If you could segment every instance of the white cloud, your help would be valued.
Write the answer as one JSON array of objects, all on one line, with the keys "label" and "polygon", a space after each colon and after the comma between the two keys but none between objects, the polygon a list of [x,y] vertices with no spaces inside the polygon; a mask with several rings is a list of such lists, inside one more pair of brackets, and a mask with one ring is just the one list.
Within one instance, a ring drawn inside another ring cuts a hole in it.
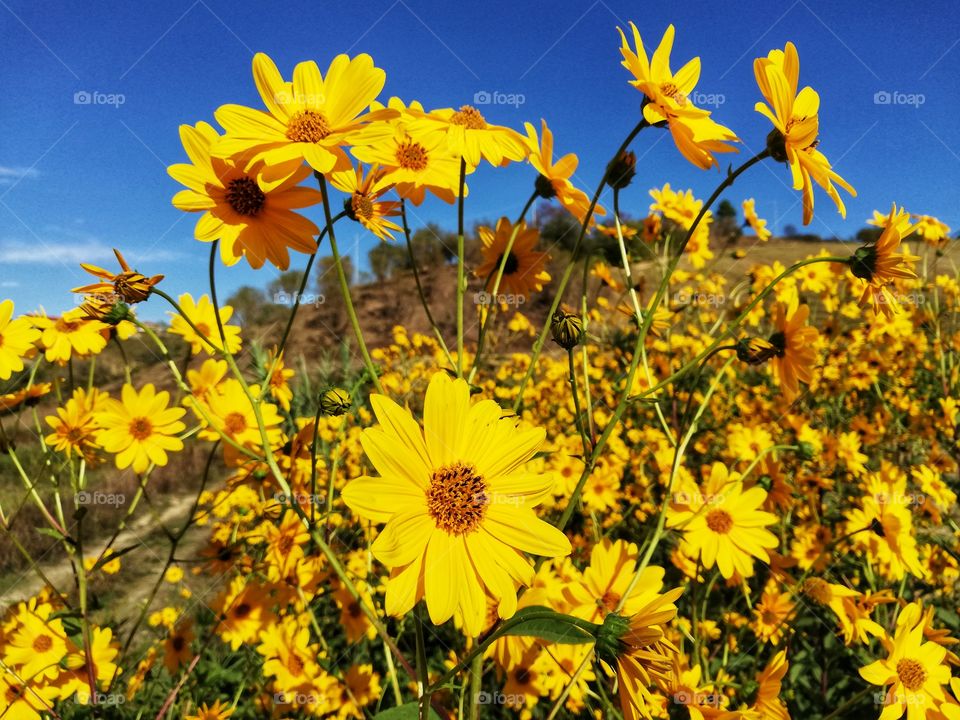
[{"label": "white cloud", "polygon": [[0,165],[0,185],[7,185],[12,184],[26,178],[35,178],[39,176],[39,172],[34,168],[29,168]]},{"label": "white cloud", "polygon": [[20,287],[20,283],[17,281],[5,280],[0,282],[0,287],[5,288],[13,288]]},{"label": "white cloud", "polygon": [[[92,238],[72,242],[32,240],[33,241],[11,240],[0,240],[0,263],[16,265],[75,265],[81,263],[105,264],[111,268],[116,262],[111,246]],[[178,253],[162,250],[139,252],[135,249],[127,250],[120,249],[127,261],[133,266],[147,262],[169,261],[178,258]]]}]

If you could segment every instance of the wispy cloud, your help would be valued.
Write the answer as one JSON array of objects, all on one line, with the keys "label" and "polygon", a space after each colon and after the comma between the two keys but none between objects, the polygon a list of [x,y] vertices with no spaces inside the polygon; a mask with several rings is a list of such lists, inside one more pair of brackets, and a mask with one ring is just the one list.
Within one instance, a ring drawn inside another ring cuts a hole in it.
[{"label": "wispy cloud", "polygon": [[31,179],[39,176],[39,172],[34,168],[20,167],[0,165],[0,185],[10,185],[24,179]]},{"label": "wispy cloud", "polygon": [[[111,246],[95,238],[89,238],[84,240],[74,241],[26,241],[14,239],[0,240],[0,263],[19,265],[55,265],[87,263],[104,264],[116,264]],[[157,250],[140,253],[135,250],[123,250],[125,258],[133,265],[148,262],[170,261],[179,257],[178,253],[162,250]]]}]

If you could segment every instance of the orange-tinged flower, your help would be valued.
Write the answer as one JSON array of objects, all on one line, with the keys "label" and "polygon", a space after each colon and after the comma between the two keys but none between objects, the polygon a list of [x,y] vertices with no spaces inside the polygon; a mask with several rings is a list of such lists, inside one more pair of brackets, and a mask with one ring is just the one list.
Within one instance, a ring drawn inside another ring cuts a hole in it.
[{"label": "orange-tinged flower", "polygon": [[243,256],[253,268],[259,269],[267,260],[283,271],[289,267],[289,249],[309,254],[316,251],[315,236],[320,232],[313,222],[294,211],[321,202],[322,196],[318,190],[298,185],[311,174],[309,168],[299,163],[277,179],[266,179],[263,163],[245,164],[240,157],[211,155],[220,136],[210,124],[200,122],[195,126],[181,125],[180,137],[191,164],[175,164],[168,168],[169,175],[188,188],[177,193],[173,199],[174,206],[184,211],[203,213],[197,221],[194,232],[196,239],[205,242],[220,241],[220,256],[225,265],[233,265]]},{"label": "orange-tinged flower", "polygon": [[[492,291],[506,249],[511,237],[515,238],[506,261],[498,292],[525,298],[533,291],[542,291],[544,283],[549,282],[551,278],[545,269],[550,255],[535,250],[539,237],[539,231],[534,227],[528,227],[523,220],[515,227],[507,217],[502,217],[498,222],[495,231],[487,227],[480,227],[478,230],[484,262],[474,271],[476,276],[485,280],[487,290]],[[498,301],[494,297],[491,302]]]},{"label": "orange-tinged flower", "polygon": [[164,275],[156,275],[149,278],[142,274],[131,269],[118,249],[114,249],[114,253],[121,267],[121,271],[117,274],[91,264],[81,263],[81,267],[89,273],[102,280],[100,282],[76,288],[71,292],[97,295],[114,294],[117,300],[121,300],[126,303],[134,304],[146,300],[152,288],[163,279]]},{"label": "orange-tinged flower", "polygon": [[819,334],[817,329],[806,324],[809,313],[809,305],[800,305],[798,297],[795,293],[788,303],[778,303],[773,316],[774,334],[768,339],[774,350],[771,360],[775,375],[787,400],[792,401],[799,393],[799,382],[810,383],[813,378],[813,366],[816,362],[817,356],[815,347]]},{"label": "orange-tinged flower", "polygon": [[331,185],[351,196],[344,201],[344,210],[349,218],[353,219],[382,240],[394,239],[393,231],[402,231],[402,227],[387,218],[400,216],[400,203],[396,201],[387,201],[379,199],[393,187],[386,171],[376,165],[369,167],[365,173],[362,164],[358,163],[356,168],[330,172],[329,180]]}]

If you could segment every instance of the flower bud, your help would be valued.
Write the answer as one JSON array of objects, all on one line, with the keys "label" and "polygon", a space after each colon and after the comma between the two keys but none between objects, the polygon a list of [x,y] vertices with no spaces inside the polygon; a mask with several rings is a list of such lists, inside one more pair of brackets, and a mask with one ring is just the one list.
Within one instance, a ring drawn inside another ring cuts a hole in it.
[{"label": "flower bud", "polygon": [[581,319],[578,315],[566,311],[562,309],[558,309],[553,315],[551,323],[551,331],[554,341],[564,349],[569,350],[575,347],[581,342],[583,331],[583,327]]},{"label": "flower bud", "polygon": [[320,399],[320,406],[321,410],[325,415],[334,416],[341,416],[350,409],[352,404],[350,396],[347,391],[340,388],[333,388],[323,393]]},{"label": "flower bud", "polygon": [[772,159],[781,163],[787,161],[786,146],[786,141],[785,137],[778,129],[774,128],[768,135],[766,141],[766,147]]},{"label": "flower bud", "polygon": [[738,359],[750,365],[759,365],[774,357],[777,353],[777,348],[771,343],[761,338],[752,337],[741,339],[736,346],[736,353]]},{"label": "flower bud", "polygon": [[542,175],[538,175],[535,181],[535,189],[538,197],[549,199],[556,197],[556,192],[550,180],[546,177]]},{"label": "flower bud", "polygon": [[606,181],[609,186],[615,189],[622,189],[628,187],[636,173],[636,157],[634,152],[630,151],[623,151],[614,158],[609,163],[606,170]]}]

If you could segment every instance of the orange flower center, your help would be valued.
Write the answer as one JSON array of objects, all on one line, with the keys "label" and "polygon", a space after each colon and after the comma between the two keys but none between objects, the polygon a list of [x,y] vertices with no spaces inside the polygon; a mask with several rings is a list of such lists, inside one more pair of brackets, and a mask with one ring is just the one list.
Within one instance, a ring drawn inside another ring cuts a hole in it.
[{"label": "orange flower center", "polygon": [[476,529],[482,521],[489,503],[486,484],[474,467],[458,463],[435,471],[426,492],[427,508],[438,529],[457,535],[468,533]]},{"label": "orange flower center", "polygon": [[816,602],[822,605],[828,604],[832,598],[832,593],[828,583],[821,578],[815,577],[811,577],[804,581],[802,588],[802,593]]},{"label": "orange flower center", "polygon": [[238,412],[232,412],[224,418],[225,429],[228,433],[235,434],[239,433],[245,430],[247,425],[246,420],[243,414]]},{"label": "orange flower center", "polygon": [[35,638],[32,645],[33,649],[38,653],[43,653],[51,649],[53,645],[53,641],[50,636],[43,634]]},{"label": "orange flower center", "polygon": [[724,534],[728,533],[734,525],[733,520],[729,513],[721,509],[713,509],[706,515],[706,523],[709,529],[717,533]]},{"label": "orange flower center", "polygon": [[210,329],[207,324],[202,322],[197,322],[199,323],[195,323],[196,329],[199,330],[202,335],[209,337],[210,335]]},{"label": "orange flower center", "polygon": [[131,436],[138,440],[145,440],[151,436],[153,429],[152,424],[149,419],[142,417],[135,417],[130,421],[129,428],[129,432]]},{"label": "orange flower center", "polygon": [[62,333],[73,333],[82,325],[82,321],[69,321],[62,318],[57,320],[55,326],[56,330]]},{"label": "orange flower center", "polygon": [[418,143],[411,140],[407,140],[398,145],[395,155],[399,167],[410,170],[421,171],[427,167],[428,163],[428,155],[426,149]]},{"label": "orange flower center", "polygon": [[331,131],[328,121],[323,114],[310,110],[297,113],[289,121],[286,132],[286,137],[295,142],[318,143],[328,136]]},{"label": "orange flower center", "polygon": [[243,619],[249,616],[252,610],[251,606],[248,603],[244,602],[236,606],[233,612],[234,617],[238,619]]},{"label": "orange flower center", "polygon": [[659,89],[662,94],[675,100],[681,105],[686,104],[686,97],[682,94],[677,86],[671,82],[661,84]]},{"label": "orange flower center", "polygon": [[369,219],[373,217],[374,213],[374,202],[368,197],[361,193],[353,193],[351,201],[351,209],[355,217],[360,218]]},{"label": "orange flower center", "polygon": [[897,674],[904,687],[911,691],[917,691],[922,687],[927,678],[927,674],[922,664],[916,660],[905,658],[898,662],[896,668]]},{"label": "orange flower center", "polygon": [[303,672],[305,666],[303,661],[293,652],[289,657],[287,665],[288,669],[293,676],[296,677],[300,676]]},{"label": "orange flower center", "polygon": [[229,204],[234,211],[243,216],[256,216],[262,209],[265,203],[266,196],[254,179],[247,177],[240,177],[229,182],[226,197]]},{"label": "orange flower center", "polygon": [[469,105],[464,105],[450,117],[450,122],[454,124],[461,125],[468,129],[485,129],[487,125],[483,116],[477,109]]}]

